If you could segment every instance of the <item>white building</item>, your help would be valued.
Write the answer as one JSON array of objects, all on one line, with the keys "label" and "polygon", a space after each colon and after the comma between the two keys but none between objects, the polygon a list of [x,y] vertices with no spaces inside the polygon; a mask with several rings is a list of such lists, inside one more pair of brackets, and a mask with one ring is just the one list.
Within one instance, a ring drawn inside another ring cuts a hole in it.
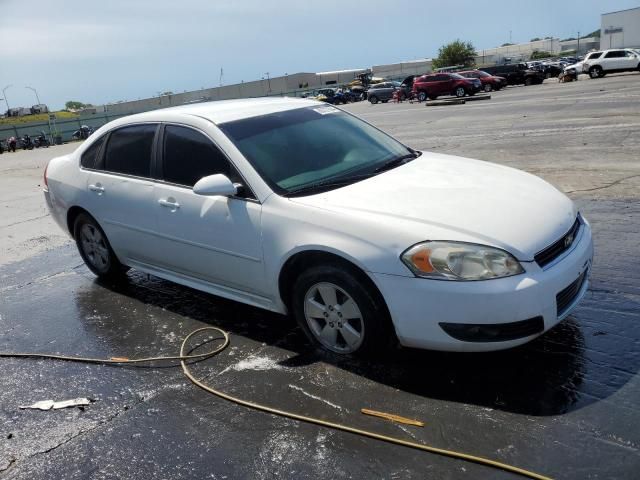
[{"label": "white building", "polygon": [[541,51],[550,52],[556,56],[561,50],[560,42],[558,38],[549,38],[530,42],[517,44],[487,49],[476,50],[476,64],[483,65],[514,63],[529,60],[534,51]]},{"label": "white building", "polygon": [[569,40],[561,41],[560,44],[561,50],[560,54],[562,55],[564,51],[576,51],[577,55],[582,55],[592,50],[600,50],[600,37],[582,37],[584,38]]},{"label": "white building", "polygon": [[432,71],[432,59],[428,59],[421,59],[406,61],[398,63],[373,66],[371,69],[373,77],[380,77],[391,80],[402,80],[410,75],[423,75]]},{"label": "white building", "polygon": [[601,36],[600,49],[606,49],[632,47],[630,48],[640,47],[640,6],[636,8],[602,14],[601,17]]}]

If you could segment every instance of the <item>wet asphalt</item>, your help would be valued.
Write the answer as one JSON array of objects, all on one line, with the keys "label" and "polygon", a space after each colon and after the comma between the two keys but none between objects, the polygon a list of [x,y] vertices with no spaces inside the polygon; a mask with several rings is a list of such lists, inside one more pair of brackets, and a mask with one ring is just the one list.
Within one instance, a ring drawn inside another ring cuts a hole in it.
[{"label": "wet asphalt", "polygon": [[[212,325],[231,332],[231,345],[216,358],[193,365],[197,375],[221,390],[262,403],[440,447],[485,456],[557,478],[578,479],[636,478],[640,469],[640,259],[640,113],[640,74],[563,85],[553,84],[497,92],[491,101],[448,107],[358,104],[346,107],[413,146],[509,164],[539,174],[570,194],[593,227],[596,253],[590,289],[582,303],[566,321],[528,345],[503,352],[483,354],[454,354],[403,349],[392,349],[375,362],[339,359],[312,349],[292,320],[132,271],[123,285],[99,283],[83,264],[72,243],[65,243],[0,266],[0,351],[35,351],[90,356],[152,356],[177,354],[182,338],[195,328]],[[216,398],[190,384],[178,368],[120,367],[27,359],[0,359],[0,477],[14,479],[53,478],[220,479],[323,478],[440,479],[517,478],[512,474],[256,412]],[[53,411],[19,410],[19,406],[46,399],[62,400],[85,396],[97,401],[86,407]],[[425,421],[425,428],[400,425],[361,415],[360,408],[371,408]]]}]

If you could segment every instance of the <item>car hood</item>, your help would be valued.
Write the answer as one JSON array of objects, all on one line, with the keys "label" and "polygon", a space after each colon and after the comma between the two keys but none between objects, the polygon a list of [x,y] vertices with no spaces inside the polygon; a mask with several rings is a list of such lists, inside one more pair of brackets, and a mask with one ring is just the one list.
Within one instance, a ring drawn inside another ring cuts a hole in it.
[{"label": "car hood", "polygon": [[[357,183],[317,195],[290,198],[294,202],[347,215],[344,229],[357,229],[362,219],[368,219],[380,234],[395,239],[391,243],[398,245],[408,242],[412,244],[423,240],[458,240],[494,246],[505,249],[522,261],[532,261],[535,254],[557,240],[571,228],[577,214],[572,201],[547,182],[533,175],[511,168],[487,162],[440,154],[424,153],[421,157],[404,165]],[[359,220],[350,225],[348,221],[349,216]]]}]

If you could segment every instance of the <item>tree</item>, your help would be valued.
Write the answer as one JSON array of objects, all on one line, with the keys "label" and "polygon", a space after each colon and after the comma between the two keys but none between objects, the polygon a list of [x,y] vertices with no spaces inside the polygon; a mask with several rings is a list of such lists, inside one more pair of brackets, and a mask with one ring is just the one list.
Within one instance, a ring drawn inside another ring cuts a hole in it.
[{"label": "tree", "polygon": [[449,66],[462,65],[466,67],[474,65],[476,53],[475,49],[470,42],[464,42],[458,39],[439,48],[438,57],[433,60],[433,68],[440,68]]},{"label": "tree", "polygon": [[595,37],[600,38],[601,34],[600,28],[591,32],[580,38],[582,38]]},{"label": "tree", "polygon": [[540,41],[542,39],[539,37],[535,37],[531,39],[530,42]]},{"label": "tree", "polygon": [[65,104],[65,108],[68,110],[79,110],[86,107],[87,105],[81,102],[77,101],[67,101]]},{"label": "tree", "polygon": [[533,60],[539,59],[548,58],[552,57],[553,55],[551,52],[545,51],[534,50],[531,55],[530,59]]},{"label": "tree", "polygon": [[504,43],[500,46],[503,47],[515,45],[512,43],[507,42],[508,43]]}]

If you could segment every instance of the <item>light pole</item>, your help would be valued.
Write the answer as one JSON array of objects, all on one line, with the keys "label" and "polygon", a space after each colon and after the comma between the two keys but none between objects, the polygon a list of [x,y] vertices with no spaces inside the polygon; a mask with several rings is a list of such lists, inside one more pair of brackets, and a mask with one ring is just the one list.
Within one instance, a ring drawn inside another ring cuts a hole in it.
[{"label": "light pole", "polygon": [[268,92],[271,93],[270,76],[269,72],[266,72],[265,75],[267,76],[268,84]]},{"label": "light pole", "polygon": [[29,89],[33,91],[35,95],[37,100],[37,104],[40,105],[41,103],[39,99],[39,97],[36,89],[32,87],[28,86],[25,86],[26,89]]},{"label": "light pole", "polygon": [[13,86],[10,84],[3,88],[2,92],[3,92],[4,99],[6,103],[7,107],[7,112],[10,108],[8,102],[8,100],[6,94],[6,90],[11,87]]}]

